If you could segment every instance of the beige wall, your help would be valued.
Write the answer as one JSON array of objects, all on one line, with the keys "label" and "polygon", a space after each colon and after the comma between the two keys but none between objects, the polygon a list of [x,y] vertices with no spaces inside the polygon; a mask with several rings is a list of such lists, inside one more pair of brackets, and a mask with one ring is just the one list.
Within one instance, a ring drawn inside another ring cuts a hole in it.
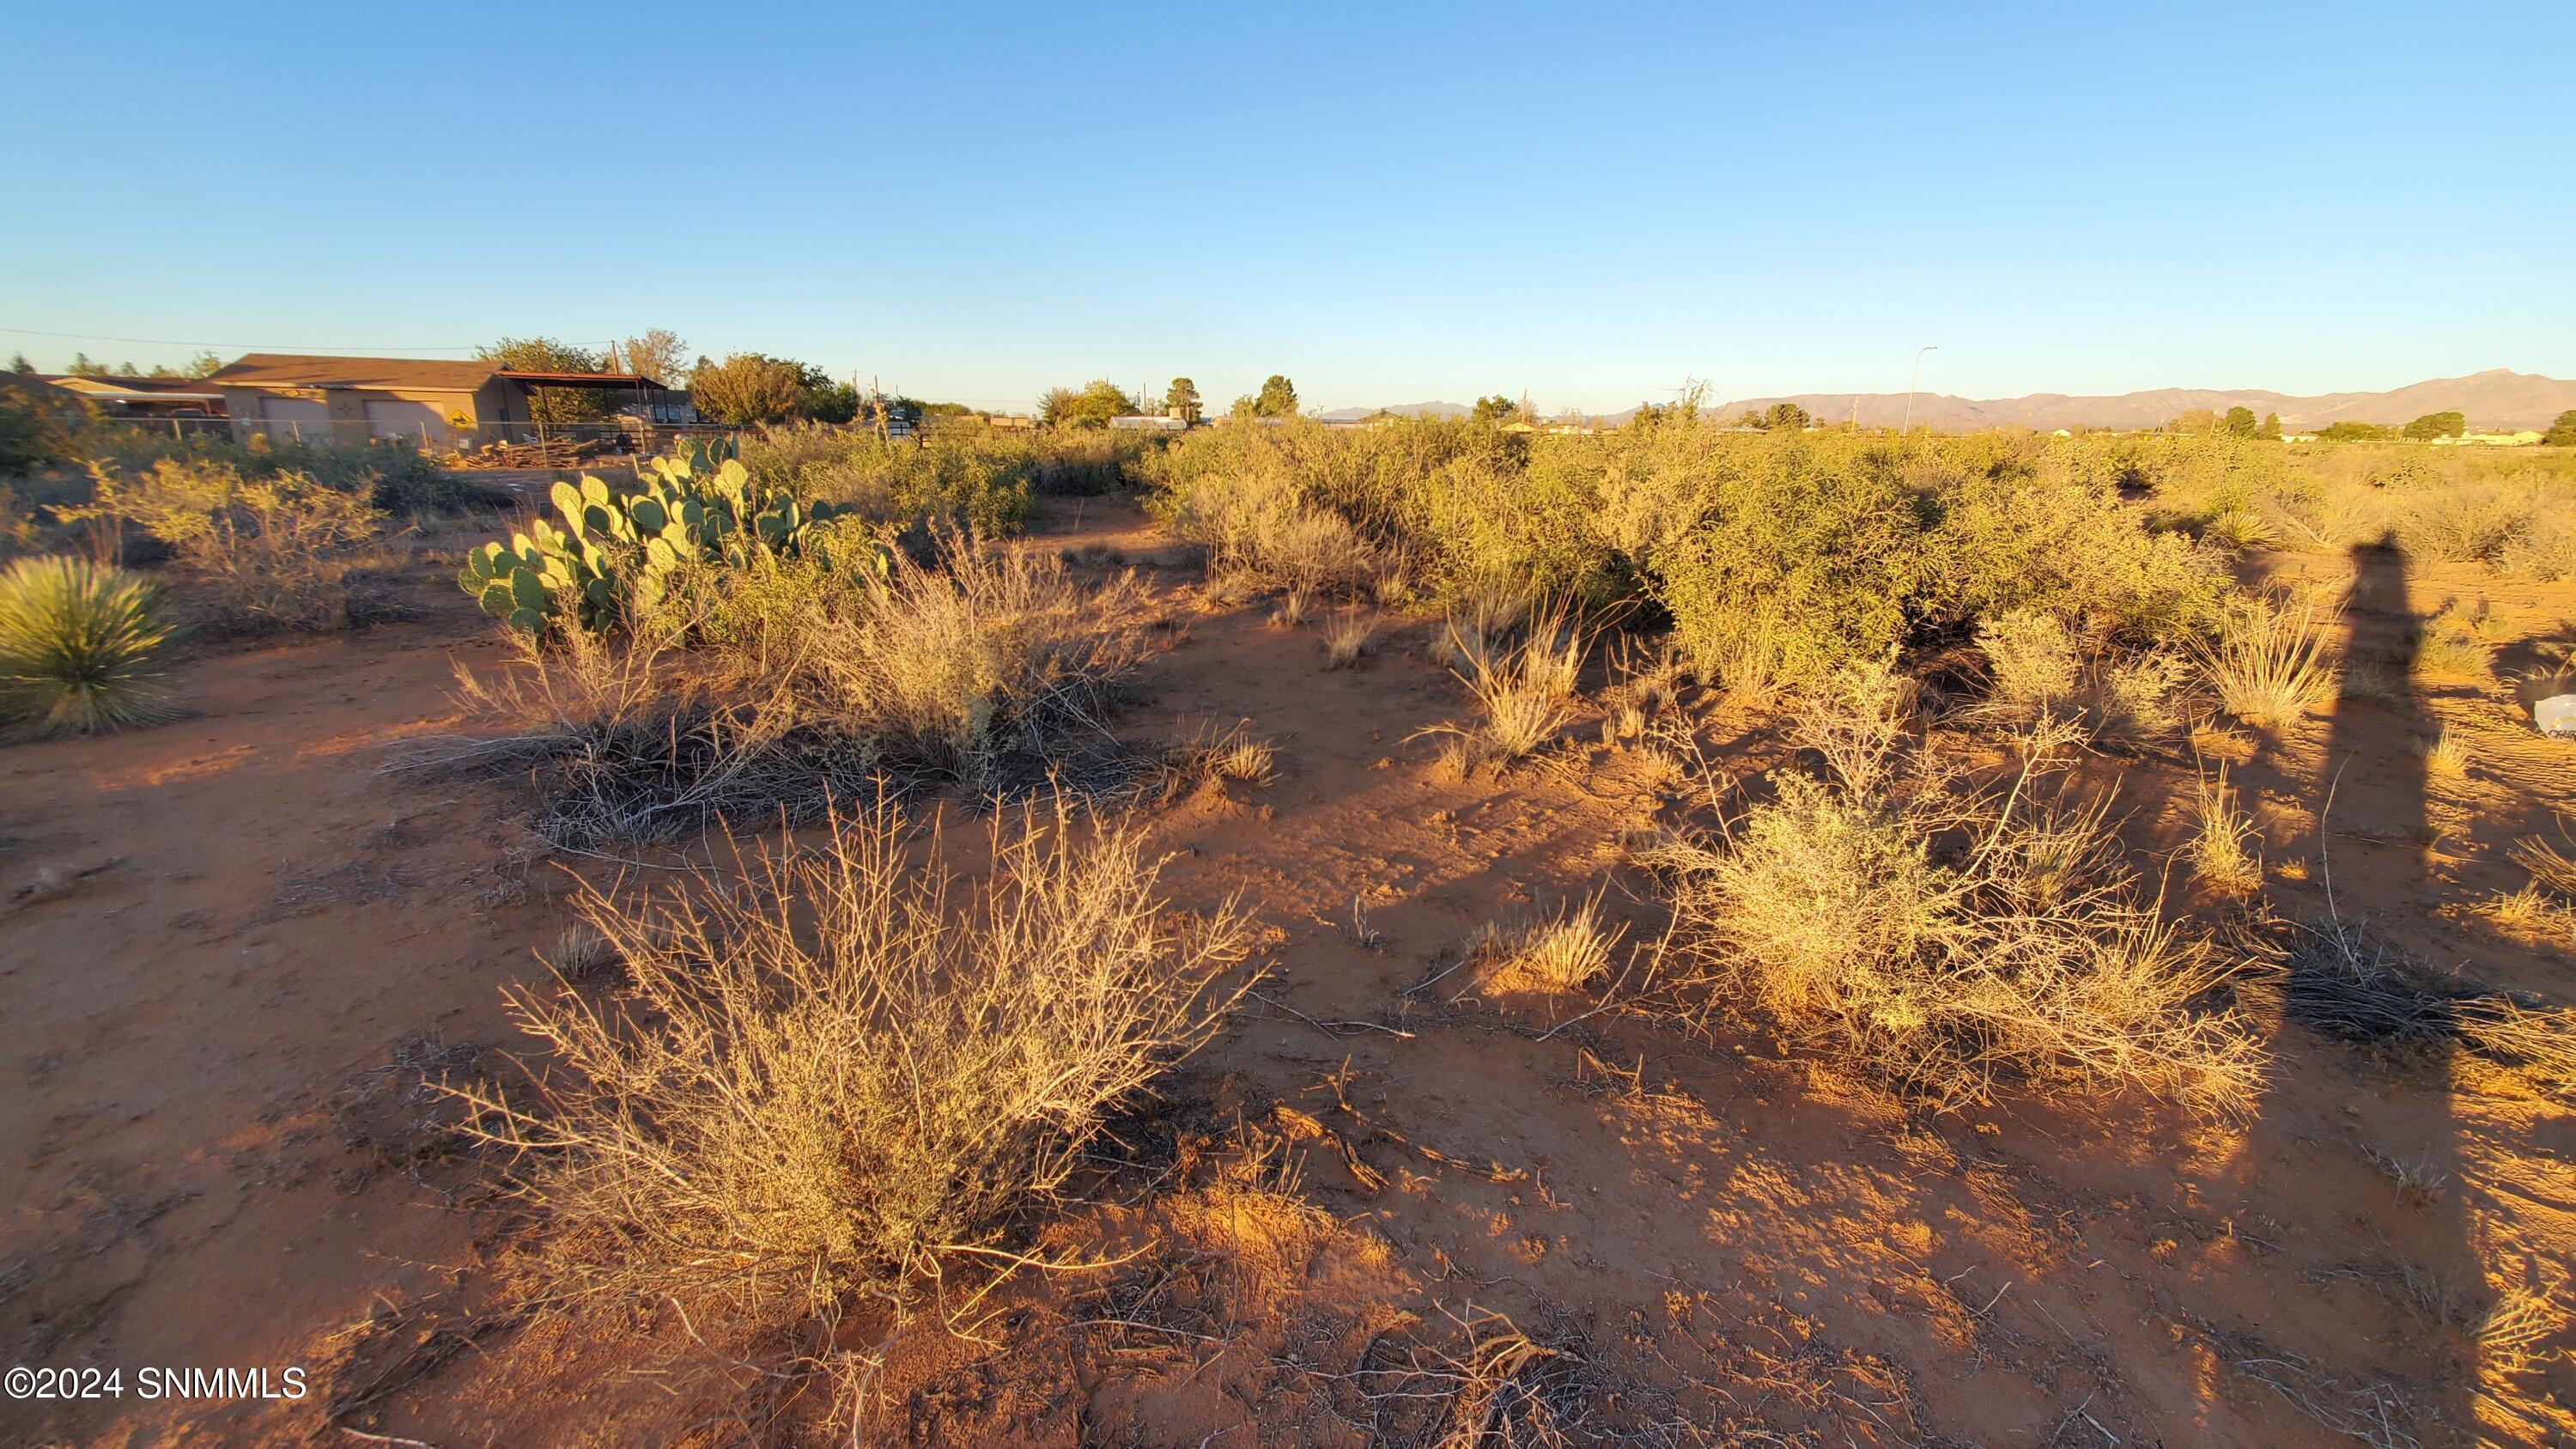
[{"label": "beige wall", "polygon": [[[376,432],[367,407],[369,401],[418,403],[432,410],[441,421],[460,413],[471,423],[485,419],[482,393],[438,389],[258,388],[223,386],[237,441],[264,432],[280,438],[300,434],[306,442],[328,442],[351,446],[367,444]],[[316,403],[326,408],[329,437],[318,437],[312,422],[293,428],[272,425],[265,420],[308,409]],[[272,398],[303,404],[302,408],[269,407]],[[433,434],[433,442],[451,441]]]}]

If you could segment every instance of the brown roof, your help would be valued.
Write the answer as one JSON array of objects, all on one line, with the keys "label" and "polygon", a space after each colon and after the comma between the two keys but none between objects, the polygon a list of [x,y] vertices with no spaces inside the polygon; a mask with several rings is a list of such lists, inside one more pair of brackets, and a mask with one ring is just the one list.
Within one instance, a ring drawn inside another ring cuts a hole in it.
[{"label": "brown roof", "polygon": [[209,384],[248,387],[334,387],[473,392],[494,376],[497,370],[490,362],[322,356],[249,353],[207,378]]}]

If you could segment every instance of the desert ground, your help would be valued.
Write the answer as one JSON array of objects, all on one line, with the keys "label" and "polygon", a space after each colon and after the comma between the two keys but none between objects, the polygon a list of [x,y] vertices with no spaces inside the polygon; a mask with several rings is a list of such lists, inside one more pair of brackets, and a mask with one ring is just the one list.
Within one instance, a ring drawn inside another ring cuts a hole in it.
[{"label": "desert ground", "polygon": [[[1549,757],[1503,776],[1443,774],[1418,734],[1466,708],[1421,619],[1387,614],[1354,668],[1323,669],[1316,626],[1210,589],[1189,553],[1123,499],[1052,499],[1017,548],[1063,551],[1087,575],[1135,568],[1163,640],[1115,728],[1138,741],[1237,727],[1277,747],[1267,781],[1219,780],[1130,807],[1182,911],[1238,894],[1258,917],[1261,979],[1215,1041],[1111,1125],[1025,1247],[1093,1267],[1011,1275],[965,1313],[864,1311],[839,1323],[859,1415],[671,1304],[612,1319],[527,1311],[508,1289],[539,1236],[431,1084],[541,1071],[503,1007],[503,986],[544,986],[576,886],[652,878],[671,856],[537,850],[510,781],[425,781],[388,768],[423,740],[461,729],[453,667],[509,668],[494,626],[447,580],[473,532],[421,536],[395,578],[410,617],[344,633],[202,646],[180,668],[184,718],[148,731],[11,746],[0,796],[0,1151],[17,1211],[0,1230],[0,1329],[11,1363],[302,1367],[303,1396],[210,1404],[117,1399],[0,1405],[8,1444],[716,1444],[834,1433],[848,1443],[1188,1445],[1430,1443],[1469,1410],[1476,1442],[1526,1442],[1532,1404],[1570,1441],[1910,1444],[2562,1443],[2576,1438],[2568,1265],[2576,1262],[2576,1136],[2562,1100],[2476,1055],[2339,1041],[2266,1000],[2269,1070],[2250,1118],[2215,1122],[2139,1100],[2017,1094],[1920,1112],[1743,1019],[1696,1028],[1622,1004],[1617,980],[1550,992],[1477,967],[1479,933],[1594,902],[1625,968],[1646,959],[1669,917],[1629,844],[1687,805],[1666,755],[1603,734],[1588,702]],[[2566,1001],[2570,941],[2511,932],[2475,904],[2525,884],[2504,848],[2576,813],[2576,756],[2534,733],[2511,684],[2488,680],[2378,701],[2347,698],[2276,736],[2230,729],[2080,765],[2176,906],[2224,917],[2181,867],[2196,782],[2222,756],[2253,820],[2273,919],[2356,922],[2461,980]],[[2568,637],[2576,590],[2370,552],[2256,556],[2246,570],[2349,582],[2352,647],[2396,640],[2455,597],[2484,599],[2501,660]],[[1687,687],[1674,712],[1725,778],[1751,781],[1795,752],[1781,714]],[[954,797],[917,805],[918,847],[971,862],[991,813]],[[2443,727],[2467,747],[2465,773],[2430,771],[2420,745]]]}]

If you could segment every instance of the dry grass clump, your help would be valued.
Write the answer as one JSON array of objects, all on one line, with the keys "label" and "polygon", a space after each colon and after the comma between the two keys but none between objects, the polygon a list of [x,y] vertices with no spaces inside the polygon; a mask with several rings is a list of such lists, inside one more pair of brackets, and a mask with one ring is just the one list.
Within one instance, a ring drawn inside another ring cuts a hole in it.
[{"label": "dry grass clump", "polygon": [[1132,832],[1028,815],[992,825],[990,878],[962,887],[932,849],[925,866],[908,861],[903,818],[884,804],[835,820],[828,840],[806,849],[785,841],[749,864],[746,877],[694,870],[672,889],[626,897],[586,888],[577,909],[625,963],[630,988],[604,1007],[564,987],[507,991],[512,1015],[547,1048],[549,1064],[517,1095],[480,1083],[449,1088],[472,1111],[472,1132],[514,1154],[517,1189],[559,1237],[536,1262],[542,1300],[719,1301],[763,1318],[838,1314],[859,1297],[895,1298],[965,1262],[1027,1262],[1004,1247],[1018,1213],[1047,1201],[1107,1112],[1210,1038],[1242,991],[1249,922],[1231,902],[1195,922],[1171,915],[1156,894],[1158,866]]},{"label": "dry grass clump", "polygon": [[2446,605],[2426,623],[2412,659],[2413,670],[2417,677],[2430,681],[2483,683],[2492,676],[2493,648],[2485,636],[2489,619],[2483,603],[2466,606],[2454,601]]},{"label": "dry grass clump", "polygon": [[2207,942],[2163,921],[2120,856],[2103,808],[2041,796],[2058,754],[2036,741],[2019,772],[1992,790],[1953,789],[1906,740],[1908,684],[1880,666],[1845,669],[1801,722],[1803,741],[1825,760],[1824,775],[1782,774],[1776,795],[1694,850],[1664,850],[1688,962],[1676,985],[1686,1007],[1705,1018],[1741,1001],[1849,1064],[1939,1104],[1984,1100],[2007,1077],[2064,1090],[2133,1089],[2171,1098],[2213,1115],[2248,1111],[2266,1058],[2237,1009],[2202,1004],[2236,969]]},{"label": "dry grass clump", "polygon": [[1276,774],[1276,750],[1272,744],[1254,736],[1241,724],[1224,731],[1202,730],[1199,735],[1166,751],[1161,765],[1162,793],[1168,800],[1195,789],[1225,781],[1236,781],[1257,786],[1271,783]]},{"label": "dry grass clump", "polygon": [[2576,908],[2565,905],[2534,884],[2512,893],[2495,892],[2477,909],[2506,933],[2528,943],[2546,943],[2576,949]]},{"label": "dry grass clump", "polygon": [[24,723],[41,735],[92,735],[159,722],[170,715],[162,671],[176,634],[160,588],[122,570],[63,555],[20,558],[0,573],[0,720]]},{"label": "dry grass clump", "polygon": [[1478,640],[1482,654],[1462,654],[1466,667],[1458,671],[1483,711],[1483,719],[1471,725],[1444,723],[1418,731],[1415,737],[1432,736],[1443,740],[1439,762],[1445,775],[1461,779],[1484,767],[1508,768],[1550,744],[1565,722],[1569,680],[1579,668],[1584,645],[1578,632],[1535,629],[1517,645],[1501,649]]},{"label": "dry grass clump", "polygon": [[1568,993],[1610,973],[1611,953],[1623,929],[1605,928],[1594,897],[1561,908],[1555,913],[1512,929],[1489,924],[1472,953],[1479,961],[1475,979],[1486,988],[1505,992]]},{"label": "dry grass clump", "polygon": [[2433,778],[2456,783],[2467,779],[2472,755],[2471,747],[2465,735],[2445,724],[2432,739],[2418,742],[2417,748],[2425,762],[2428,774]]},{"label": "dry grass clump", "polygon": [[2576,860],[2545,839],[2523,838],[2507,849],[2509,858],[2530,873],[2536,885],[2571,903],[2576,903]]},{"label": "dry grass clump", "polygon": [[2289,727],[2335,698],[2336,682],[2327,650],[2328,639],[2341,614],[2314,597],[2300,599],[2272,596],[2251,598],[2223,618],[2214,640],[2199,645],[2200,663],[2225,712],[2259,729],[2276,730]]},{"label": "dry grass clump", "polygon": [[2223,765],[2214,781],[2204,776],[2197,782],[2194,809],[2196,828],[2188,852],[2194,877],[2217,894],[2243,897],[2262,885],[2262,862],[2255,847],[2260,838],[2251,820],[2236,808]]},{"label": "dry grass clump", "polygon": [[1328,671],[1353,667],[1366,651],[1375,631],[1375,621],[1355,608],[1337,612],[1321,632]]},{"label": "dry grass clump", "polygon": [[809,649],[810,667],[830,684],[830,704],[852,732],[874,738],[891,756],[986,790],[1006,783],[1014,761],[1056,754],[1052,741],[1069,733],[1106,737],[1105,718],[1115,693],[1147,657],[1142,591],[1131,573],[1089,587],[1072,578],[1053,554],[990,548],[971,538],[951,536],[944,568],[900,563],[890,581],[825,617]]},{"label": "dry grass clump", "polygon": [[2341,698],[2363,700],[2390,706],[2403,705],[2409,697],[2408,681],[2402,672],[2377,656],[2363,655],[2345,660],[2340,683]]}]

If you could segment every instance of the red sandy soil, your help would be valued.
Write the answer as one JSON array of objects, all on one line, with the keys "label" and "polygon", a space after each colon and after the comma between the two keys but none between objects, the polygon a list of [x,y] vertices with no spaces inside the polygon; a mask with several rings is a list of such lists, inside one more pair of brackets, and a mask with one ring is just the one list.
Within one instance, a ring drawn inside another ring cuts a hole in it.
[{"label": "red sandy soil", "polygon": [[[1372,1411],[1351,1373],[1381,1340],[1465,1347],[1502,1314],[1604,1412],[1691,1422],[1745,1442],[2205,1444],[2576,1442],[2567,1267],[2576,1260],[2576,1138],[2565,1106],[2478,1060],[2390,1062],[2276,1021],[2270,1087],[2253,1123],[2216,1127],[2137,1103],[2028,1101],[1925,1120],[1826,1074],[1754,1029],[1707,1041],[1614,1010],[1539,1039],[1591,999],[1477,994],[1456,953],[1479,932],[1596,893],[1635,946],[1663,921],[1620,841],[1660,812],[1644,756],[1598,744],[1586,715],[1554,762],[1503,777],[1444,783],[1414,730],[1468,713],[1461,689],[1423,656],[1423,624],[1390,617],[1358,668],[1325,672],[1313,627],[1272,628],[1264,605],[1212,606],[1179,562],[1149,569],[1160,606],[1188,623],[1122,727],[1141,740],[1241,722],[1281,748],[1279,777],[1148,809],[1177,905],[1243,892],[1273,928],[1263,995],[1140,1122],[1202,1157],[1068,1208],[1044,1240],[1078,1253],[1164,1245],[1124,1268],[1006,1287],[975,1342],[914,1320],[867,1387],[871,1443],[1364,1444]],[[0,1403],[0,1443],[262,1443],[601,1444],[742,1441],[759,1378],[669,1379],[693,1332],[650,1312],[623,1326],[491,1315],[524,1229],[480,1192],[494,1165],[448,1151],[423,1076],[515,1073],[499,987],[545,977],[535,958],[568,922],[563,871],[524,856],[510,789],[382,773],[407,742],[454,727],[449,661],[493,667],[500,651],[430,557],[413,585],[423,618],[344,635],[204,649],[181,672],[189,718],[153,731],[0,750],[0,1150],[13,1211],[0,1228],[0,1359],[124,1370],[123,1399]],[[2350,702],[2272,742],[2246,732],[2232,777],[2262,826],[2272,909],[2298,921],[2364,916],[2412,954],[2481,982],[2575,1000],[2567,944],[2511,940],[2472,906],[2525,883],[2504,845],[2576,810],[2576,753],[2531,734],[2507,684],[2461,684],[2401,706]],[[2487,598],[2505,654],[2569,634],[2576,593],[2437,568],[2410,581],[2365,579],[2354,628],[2366,647],[2454,594]],[[2188,753],[2110,761],[2140,850],[2171,853],[2187,835]],[[137,1397],[143,1366],[306,1368],[303,1399],[174,1403]],[[1151,564],[1163,542],[1129,507],[1061,504],[1033,547],[1095,542]],[[2512,1282],[2559,1285],[2528,1365],[2481,1346],[2481,1329]],[[1770,721],[1693,699],[1718,758],[1747,774],[1786,757]],[[2469,778],[2428,783],[2413,745],[2445,722],[2472,744]],[[1240,1164],[1244,1143],[1272,1145],[1269,1178]],[[2329,557],[2281,564],[2332,577],[2352,564]],[[2388,1164],[2437,1184],[2410,1195]]]}]

